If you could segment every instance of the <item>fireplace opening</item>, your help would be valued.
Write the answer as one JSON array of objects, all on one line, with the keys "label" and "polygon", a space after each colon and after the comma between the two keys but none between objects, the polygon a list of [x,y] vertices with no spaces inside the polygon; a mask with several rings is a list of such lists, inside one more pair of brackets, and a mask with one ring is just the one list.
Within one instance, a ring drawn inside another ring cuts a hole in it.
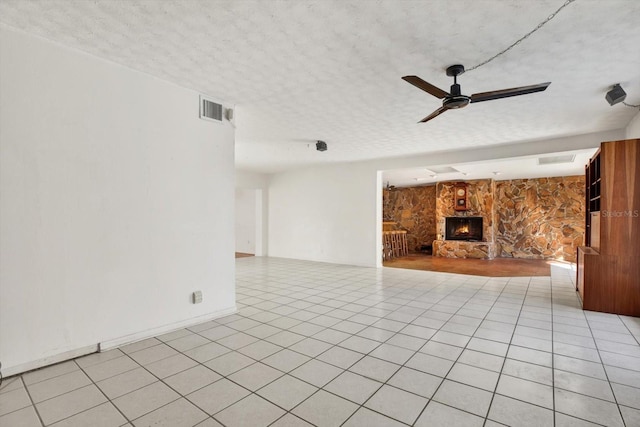
[{"label": "fireplace opening", "polygon": [[475,241],[482,241],[483,235],[482,217],[446,217],[446,230],[445,239],[448,240]]}]

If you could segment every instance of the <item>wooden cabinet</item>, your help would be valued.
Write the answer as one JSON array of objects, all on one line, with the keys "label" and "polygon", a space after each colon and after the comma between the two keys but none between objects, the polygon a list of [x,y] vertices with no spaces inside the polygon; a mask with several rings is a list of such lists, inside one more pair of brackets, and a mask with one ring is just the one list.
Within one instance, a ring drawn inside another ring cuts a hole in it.
[{"label": "wooden cabinet", "polygon": [[604,142],[585,168],[585,193],[586,213],[585,246],[578,248],[577,265],[577,289],[583,302],[583,309],[636,316],[640,316],[640,139]]}]

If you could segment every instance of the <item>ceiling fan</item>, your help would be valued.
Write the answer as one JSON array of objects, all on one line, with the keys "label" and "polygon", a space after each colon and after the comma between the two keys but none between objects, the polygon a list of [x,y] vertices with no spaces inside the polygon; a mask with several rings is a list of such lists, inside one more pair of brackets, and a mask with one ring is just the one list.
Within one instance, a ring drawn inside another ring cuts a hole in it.
[{"label": "ceiling fan", "polygon": [[430,120],[450,109],[457,109],[465,107],[470,103],[480,102],[544,91],[552,83],[549,82],[533,85],[493,91],[487,92],[477,93],[470,96],[462,95],[460,86],[457,82],[457,77],[465,72],[464,65],[457,64],[449,66],[446,70],[446,75],[454,77],[454,83],[451,87],[449,93],[427,82],[416,76],[404,76],[402,79],[422,90],[442,100],[444,105],[420,121],[422,123]]}]

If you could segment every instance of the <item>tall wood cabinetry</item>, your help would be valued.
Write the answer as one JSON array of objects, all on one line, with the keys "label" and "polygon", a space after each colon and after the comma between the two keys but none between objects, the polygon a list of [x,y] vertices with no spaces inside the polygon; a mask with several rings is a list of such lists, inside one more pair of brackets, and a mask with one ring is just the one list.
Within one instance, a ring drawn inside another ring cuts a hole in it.
[{"label": "tall wood cabinetry", "polygon": [[585,173],[586,183],[586,217],[585,246],[578,247],[577,266],[577,287],[583,303],[583,309],[636,316],[640,316],[640,138],[620,141],[604,142],[586,167]]}]

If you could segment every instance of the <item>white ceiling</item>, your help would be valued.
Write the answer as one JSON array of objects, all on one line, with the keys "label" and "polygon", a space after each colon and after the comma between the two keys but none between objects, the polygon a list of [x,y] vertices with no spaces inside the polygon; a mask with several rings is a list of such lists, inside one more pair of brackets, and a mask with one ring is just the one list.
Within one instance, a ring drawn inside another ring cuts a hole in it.
[{"label": "white ceiling", "polygon": [[[621,82],[630,103],[640,104],[640,0],[576,0],[545,26],[503,56],[459,78],[465,94],[552,81],[546,92],[470,105],[463,110],[451,111],[425,124],[415,123],[440,106],[440,101],[401,80],[404,75],[415,74],[447,91],[452,81],[443,71],[450,64],[461,63],[470,68],[505,48],[531,30],[563,4],[565,0],[440,0],[418,1],[378,0],[261,1],[247,0],[170,1],[1,0],[0,22],[201,92],[236,106],[236,160],[238,168],[262,172],[272,172],[319,163],[412,155],[542,139],[624,128],[637,111],[619,104],[610,108],[603,97],[612,84]],[[314,143],[320,138],[330,146],[327,152],[316,152]]]},{"label": "white ceiling", "polygon": [[[527,156],[490,161],[459,163],[452,164],[383,171],[383,187],[390,185],[398,187],[406,187],[426,185],[432,185],[437,182],[446,181],[462,181],[491,178],[497,181],[524,178],[537,178],[563,176],[584,175],[584,167],[597,149],[575,150],[535,156]],[[563,157],[572,158],[572,161],[559,163],[541,164],[540,159]],[[437,167],[452,167],[457,172],[438,172]]]}]

